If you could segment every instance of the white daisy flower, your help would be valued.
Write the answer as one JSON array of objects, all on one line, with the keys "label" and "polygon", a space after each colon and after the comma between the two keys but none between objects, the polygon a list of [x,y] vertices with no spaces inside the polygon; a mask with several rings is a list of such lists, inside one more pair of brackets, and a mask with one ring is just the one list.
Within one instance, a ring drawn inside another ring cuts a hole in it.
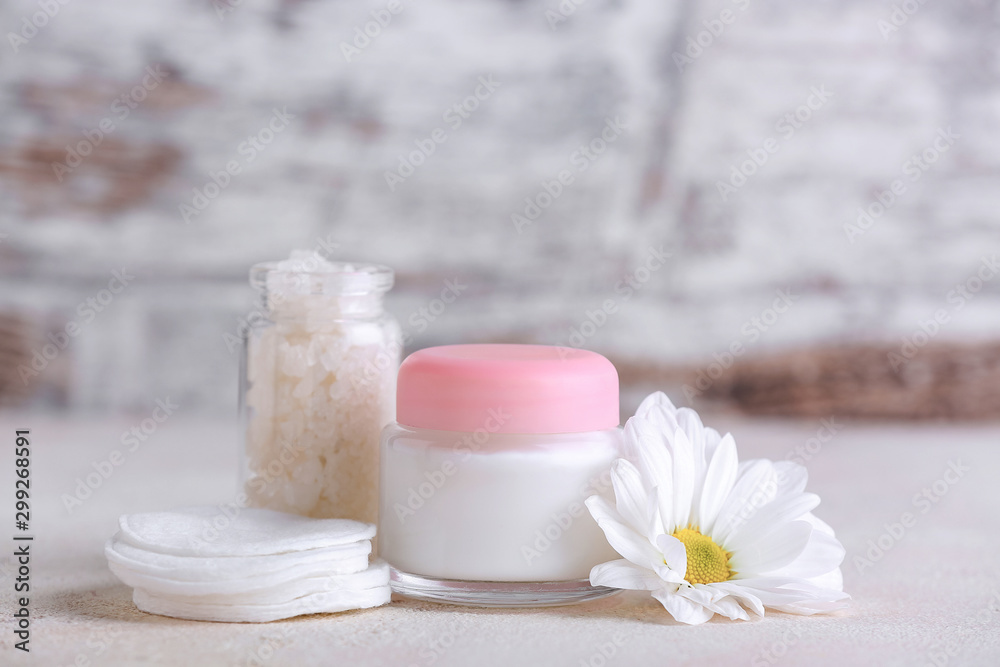
[{"label": "white daisy flower", "polygon": [[748,611],[763,617],[765,607],[779,611],[806,615],[831,611],[846,606],[840,565],[846,553],[829,526],[810,513],[821,502],[817,495],[804,492],[808,474],[803,466],[788,461],[774,462],[762,459],[739,462],[734,439],[704,426],[695,410],[676,408],[662,392],[649,395],[625,426],[626,458],[618,459],[611,469],[615,503],[594,495],[585,502],[612,546],[624,559],[599,564],[589,574],[592,585],[649,591],[678,622],[700,625],[718,613],[731,619],[749,620]]}]

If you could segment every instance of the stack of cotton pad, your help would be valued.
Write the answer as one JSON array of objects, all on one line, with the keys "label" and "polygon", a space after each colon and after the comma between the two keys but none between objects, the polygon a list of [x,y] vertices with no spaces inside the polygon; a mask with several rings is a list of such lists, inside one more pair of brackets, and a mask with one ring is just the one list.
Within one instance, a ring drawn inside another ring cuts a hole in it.
[{"label": "stack of cotton pad", "polygon": [[149,613],[187,619],[232,622],[265,622],[302,615],[373,607],[388,603],[390,596],[388,564],[378,561],[368,566],[375,526],[345,519],[314,519],[251,507],[232,511],[229,517],[216,507],[195,507],[172,511],[127,515],[120,517],[120,531],[106,543],[105,551],[111,571],[134,590],[133,600],[138,608]]}]

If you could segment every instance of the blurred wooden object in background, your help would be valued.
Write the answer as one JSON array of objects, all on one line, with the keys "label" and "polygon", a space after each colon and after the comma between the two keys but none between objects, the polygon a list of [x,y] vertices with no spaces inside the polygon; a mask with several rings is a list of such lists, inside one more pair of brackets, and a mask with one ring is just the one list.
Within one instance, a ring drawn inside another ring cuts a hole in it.
[{"label": "blurred wooden object in background", "polygon": [[698,407],[731,407],[750,415],[819,418],[832,416],[878,419],[1000,419],[1000,343],[935,343],[904,357],[898,346],[871,344],[805,349],[735,360],[727,370],[718,365],[712,380],[703,368],[657,368],[639,364],[619,364],[623,386],[673,387],[668,392],[676,403]]},{"label": "blurred wooden object in background", "polygon": [[0,407],[21,404],[33,389],[21,378],[18,369],[23,366],[30,366],[31,360],[30,342],[31,336],[31,327],[28,321],[21,316],[9,313],[0,313]]}]

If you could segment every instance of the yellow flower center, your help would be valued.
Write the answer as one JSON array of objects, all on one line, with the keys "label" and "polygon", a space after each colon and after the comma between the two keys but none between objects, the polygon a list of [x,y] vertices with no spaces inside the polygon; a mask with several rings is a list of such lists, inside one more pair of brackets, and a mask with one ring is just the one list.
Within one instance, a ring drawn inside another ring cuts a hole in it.
[{"label": "yellow flower center", "polygon": [[686,546],[687,568],[685,575],[685,580],[692,584],[706,584],[727,581],[735,574],[729,566],[729,560],[732,554],[724,550],[708,536],[704,535],[696,528],[683,528],[672,535]]}]

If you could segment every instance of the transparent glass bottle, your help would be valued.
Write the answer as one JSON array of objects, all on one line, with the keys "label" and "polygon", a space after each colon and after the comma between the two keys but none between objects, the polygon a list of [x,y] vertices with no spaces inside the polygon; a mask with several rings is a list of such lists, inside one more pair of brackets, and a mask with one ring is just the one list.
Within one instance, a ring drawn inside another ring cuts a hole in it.
[{"label": "transparent glass bottle", "polygon": [[291,260],[258,264],[250,270],[250,283],[257,292],[257,307],[249,319],[243,339],[239,405],[243,438],[241,450],[241,483],[247,505],[324,518],[337,517],[375,523],[378,509],[379,432],[394,416],[396,377],[402,345],[399,323],[383,309],[383,297],[393,284],[393,271],[385,266],[330,262],[313,253],[293,253]]}]

